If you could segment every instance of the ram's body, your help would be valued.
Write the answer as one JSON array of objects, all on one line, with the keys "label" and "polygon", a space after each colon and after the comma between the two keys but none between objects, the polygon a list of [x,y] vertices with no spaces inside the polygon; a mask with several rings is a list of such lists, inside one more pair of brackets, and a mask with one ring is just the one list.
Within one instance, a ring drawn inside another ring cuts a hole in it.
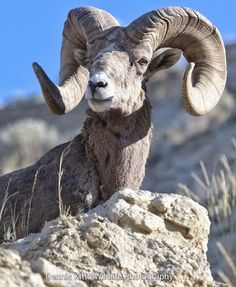
[{"label": "ram's body", "polygon": [[[0,204],[1,206],[6,190],[11,198],[5,207],[4,217],[0,227],[0,234],[3,234],[9,226],[12,227],[12,217],[14,210],[18,218],[16,226],[17,237],[21,237],[27,234],[28,231],[33,232],[39,231],[43,226],[45,222],[56,218],[59,214],[59,190],[61,185],[61,189],[62,200],[64,207],[70,207],[70,212],[75,215],[77,212],[86,210],[92,206],[96,205],[105,200],[113,193],[121,188],[127,187],[139,189],[144,177],[146,160],[148,156],[151,139],[151,134],[150,107],[148,101],[136,114],[126,118],[120,124],[121,119],[114,114],[114,120],[105,119],[101,120],[93,111],[89,110],[82,133],[74,138],[71,142],[60,145],[51,150],[33,166],[0,177]],[[8,203],[11,203],[11,209]]]},{"label": "ram's body", "polygon": [[[183,83],[183,96],[185,109],[192,115],[203,115],[214,107],[221,95],[225,84],[226,68],[224,47],[219,33],[214,26],[201,15],[187,8],[169,8],[153,11],[144,15],[125,28],[119,26],[118,22],[107,12],[97,9],[89,7],[72,10],[64,27],[61,57],[60,86],[54,85],[38,64],[34,64],[34,69],[38,78],[45,98],[51,110],[58,114],[67,113],[79,103],[84,93],[90,107],[81,133],[70,142],[59,146],[51,150],[33,166],[0,177],[0,238],[10,228],[18,238],[30,232],[38,232],[45,222],[58,216],[61,206],[69,207],[72,214],[83,211],[105,200],[118,190],[127,187],[138,190],[144,178],[146,162],[149,152],[152,135],[151,108],[145,89],[145,83],[159,69],[168,68],[180,58],[180,48],[189,62]],[[161,53],[153,53],[162,47],[173,47]]]}]

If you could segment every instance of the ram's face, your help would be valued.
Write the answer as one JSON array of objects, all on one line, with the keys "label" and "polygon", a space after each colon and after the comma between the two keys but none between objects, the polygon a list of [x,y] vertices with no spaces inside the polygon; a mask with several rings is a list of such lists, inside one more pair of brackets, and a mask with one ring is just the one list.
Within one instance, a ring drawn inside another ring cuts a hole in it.
[{"label": "ram's face", "polygon": [[[140,108],[142,105],[144,100],[144,96],[142,92],[142,82],[144,78],[143,76],[151,59],[152,52],[146,48],[138,49],[136,44],[133,46],[125,35],[119,30],[117,34],[113,32],[106,42],[102,39],[97,41],[92,45],[90,49],[92,53],[88,55],[87,63],[90,72],[90,76],[85,95],[91,109],[97,112],[103,112],[109,110],[118,110],[125,114],[129,114]],[[96,55],[94,57],[94,51],[97,51]]]}]

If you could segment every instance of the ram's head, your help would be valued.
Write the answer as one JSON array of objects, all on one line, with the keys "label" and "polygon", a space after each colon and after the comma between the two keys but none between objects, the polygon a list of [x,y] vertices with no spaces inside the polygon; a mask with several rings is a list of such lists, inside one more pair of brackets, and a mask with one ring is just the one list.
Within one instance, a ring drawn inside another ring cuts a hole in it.
[{"label": "ram's head", "polygon": [[[212,109],[217,103],[224,89],[226,77],[225,49],[219,32],[209,21],[200,14],[188,8],[171,7],[153,11],[146,14],[134,21],[127,27],[120,27],[118,22],[107,12],[91,7],[74,9],[70,12],[64,28],[61,55],[60,82],[59,87],[53,83],[39,65],[35,63],[33,66],[40,83],[45,98],[52,111],[59,114],[67,113],[77,106],[84,94],[92,110],[101,113],[111,110],[119,110],[125,115],[132,113],[142,106],[145,96],[141,85],[154,74],[157,70],[170,67],[178,60],[182,52],[189,63],[183,80],[182,91],[184,106],[187,112],[193,115],[203,115]],[[160,53],[154,53],[164,47],[172,48]]]}]

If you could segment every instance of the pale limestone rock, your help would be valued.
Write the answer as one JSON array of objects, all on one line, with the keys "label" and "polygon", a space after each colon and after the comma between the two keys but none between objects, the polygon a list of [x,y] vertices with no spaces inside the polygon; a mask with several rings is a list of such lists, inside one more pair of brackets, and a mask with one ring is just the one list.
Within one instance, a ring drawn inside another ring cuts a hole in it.
[{"label": "pale limestone rock", "polygon": [[5,250],[2,248],[0,248],[0,286],[3,287],[44,287],[46,286],[43,281],[42,277],[38,274],[32,272],[29,262],[23,261],[22,261],[20,257],[16,252],[9,250]]},{"label": "pale limestone rock", "polygon": [[80,280],[76,280],[76,278],[74,274],[67,272],[64,270],[51,263],[47,260],[43,258],[38,258],[37,260],[33,261],[32,260],[31,266],[34,271],[40,273],[43,277],[45,281],[46,285],[48,285],[54,287],[67,287],[68,285],[68,281],[70,282],[69,286],[72,287],[85,287],[88,285],[86,284]]},{"label": "pale limestone rock", "polygon": [[18,250],[23,258],[29,261],[33,270],[41,274],[45,283],[51,286],[85,286],[98,287],[107,286],[111,287],[126,286],[144,287],[155,286],[222,286],[213,281],[208,263],[206,258],[207,242],[210,224],[206,210],[198,204],[186,197],[174,194],[157,194],[146,191],[137,191],[126,189],[114,194],[109,200],[86,213],[73,217],[64,217],[60,220],[55,220],[47,224],[40,234],[34,234],[9,245],[8,248]]}]

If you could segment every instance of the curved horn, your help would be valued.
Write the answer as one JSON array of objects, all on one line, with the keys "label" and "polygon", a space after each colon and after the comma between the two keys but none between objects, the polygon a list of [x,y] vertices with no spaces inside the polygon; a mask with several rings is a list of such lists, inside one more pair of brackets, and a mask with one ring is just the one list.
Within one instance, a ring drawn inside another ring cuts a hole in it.
[{"label": "curved horn", "polygon": [[185,110],[192,115],[197,116],[205,114],[213,108],[219,100],[223,92],[225,86],[227,73],[226,68],[225,48],[219,32],[216,27],[211,24],[206,18],[199,13],[188,8],[173,7],[157,10],[147,13],[130,24],[126,29],[128,34],[133,41],[138,44],[146,42],[150,45],[153,51],[162,47],[169,47],[181,49],[185,57],[189,63],[184,76],[182,88],[182,93]]},{"label": "curved horn", "polygon": [[44,71],[37,63],[33,63],[33,67],[40,84],[45,99],[50,109],[55,113],[60,114],[67,113],[77,106],[81,100],[87,86],[89,76],[89,72],[86,66],[85,61],[87,50],[87,44],[95,39],[103,31],[114,26],[118,26],[120,24],[110,14],[102,10],[91,7],[86,7],[75,9],[70,11],[66,22],[65,23],[63,33],[63,39],[61,53],[60,82],[58,86],[52,82]]}]

